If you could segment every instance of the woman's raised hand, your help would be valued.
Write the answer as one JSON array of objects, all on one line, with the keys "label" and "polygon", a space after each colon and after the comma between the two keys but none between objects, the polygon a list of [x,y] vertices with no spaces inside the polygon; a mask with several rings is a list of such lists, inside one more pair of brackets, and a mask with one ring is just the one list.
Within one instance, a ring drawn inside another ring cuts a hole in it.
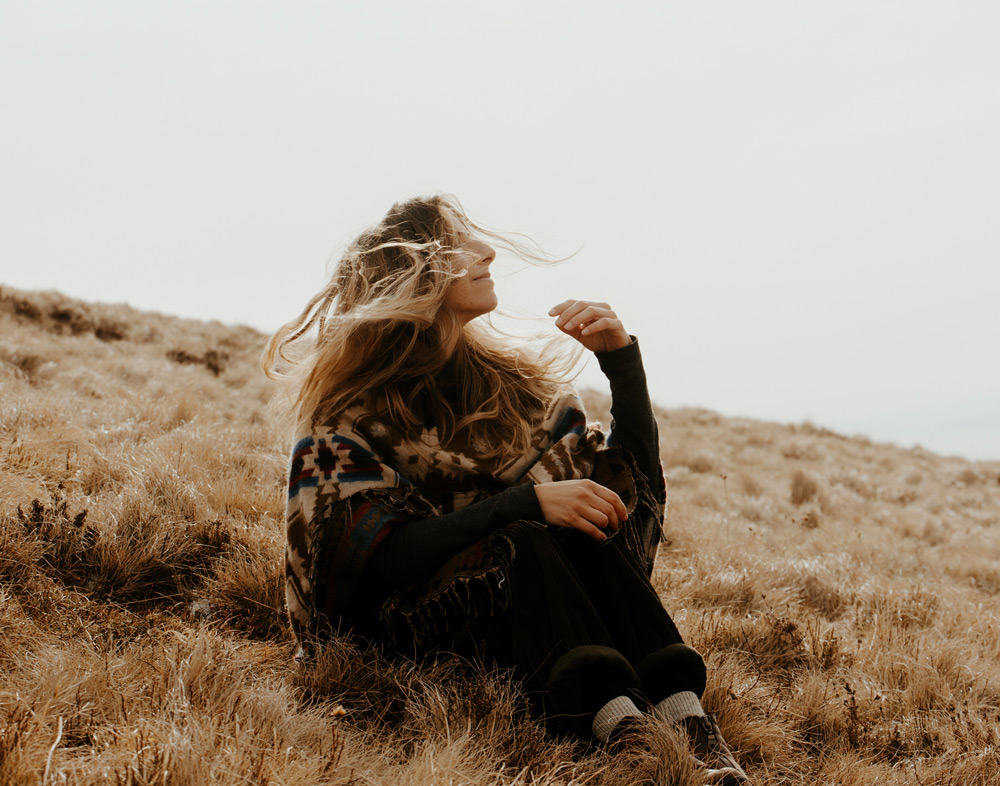
[{"label": "woman's raised hand", "polygon": [[578,341],[586,348],[594,352],[605,352],[624,347],[630,343],[631,339],[618,316],[607,303],[570,299],[550,308],[549,315],[556,317],[556,325],[560,330]]},{"label": "woman's raised hand", "polygon": [[607,539],[603,529],[610,528],[613,532],[628,516],[627,509],[615,492],[589,479],[578,479],[543,483],[535,485],[535,490],[546,524],[577,529],[598,541]]}]

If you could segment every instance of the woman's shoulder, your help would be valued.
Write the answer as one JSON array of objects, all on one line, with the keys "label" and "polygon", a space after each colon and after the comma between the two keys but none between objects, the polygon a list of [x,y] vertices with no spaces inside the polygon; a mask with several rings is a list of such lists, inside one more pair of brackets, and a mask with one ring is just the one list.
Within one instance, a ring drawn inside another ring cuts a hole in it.
[{"label": "woman's shoulder", "polygon": [[304,439],[328,439],[339,435],[345,438],[364,437],[373,424],[379,423],[384,418],[371,403],[358,399],[349,405],[334,412],[322,410],[310,418],[302,418],[296,426],[294,443],[297,443]]},{"label": "woman's shoulder", "polygon": [[579,392],[574,386],[567,384],[554,389],[546,404],[545,411],[545,418],[546,422],[563,417],[569,412],[574,411],[584,412],[585,408],[582,398]]}]

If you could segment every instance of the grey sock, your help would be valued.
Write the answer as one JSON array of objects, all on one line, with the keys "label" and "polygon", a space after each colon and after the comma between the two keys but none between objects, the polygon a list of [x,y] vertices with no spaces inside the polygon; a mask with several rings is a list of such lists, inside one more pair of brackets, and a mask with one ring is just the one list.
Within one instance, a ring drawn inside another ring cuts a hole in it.
[{"label": "grey sock", "polygon": [[693,691],[683,691],[670,695],[654,706],[653,714],[665,720],[676,723],[688,717],[697,716],[704,716],[705,712],[701,705],[698,697]]},{"label": "grey sock", "polygon": [[626,696],[618,696],[608,702],[596,713],[592,722],[592,730],[595,736],[603,743],[607,743],[609,736],[616,726],[626,717],[642,717],[642,713],[630,698]]}]

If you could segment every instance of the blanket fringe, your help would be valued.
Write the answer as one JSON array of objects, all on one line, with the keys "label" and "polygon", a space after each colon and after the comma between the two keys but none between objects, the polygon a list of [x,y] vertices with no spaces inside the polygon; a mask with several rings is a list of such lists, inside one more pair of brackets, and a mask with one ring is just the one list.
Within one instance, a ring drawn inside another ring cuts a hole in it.
[{"label": "blanket fringe", "polygon": [[509,608],[509,599],[502,565],[495,565],[479,575],[455,577],[445,590],[434,596],[423,600],[414,608],[404,608],[394,596],[382,606],[381,619],[389,636],[391,646],[398,649],[407,649],[414,645],[419,651],[439,647],[448,648],[465,635],[474,635],[470,627]]}]

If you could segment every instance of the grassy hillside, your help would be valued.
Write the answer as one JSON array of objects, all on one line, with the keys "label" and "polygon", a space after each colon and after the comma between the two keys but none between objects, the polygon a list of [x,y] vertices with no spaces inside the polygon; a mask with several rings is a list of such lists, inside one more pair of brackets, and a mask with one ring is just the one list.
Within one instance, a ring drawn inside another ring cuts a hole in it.
[{"label": "grassy hillside", "polygon": [[[268,417],[271,389],[255,365],[265,337],[247,328],[202,323],[3,288],[0,299],[0,784],[507,784],[695,784],[676,733],[651,722],[648,751],[610,760],[603,752],[549,737],[528,713],[517,685],[504,677],[445,660],[424,664],[384,661],[342,640],[309,672],[293,668],[281,586],[284,439]],[[653,581],[689,642],[705,653],[711,670],[705,705],[720,711],[720,723],[757,784],[997,784],[1000,772],[1000,463],[972,462],[850,438],[816,428],[729,419],[701,410],[659,411],[662,454],[671,487],[668,523]],[[606,412],[607,398],[595,392],[589,402],[594,414]]]}]

